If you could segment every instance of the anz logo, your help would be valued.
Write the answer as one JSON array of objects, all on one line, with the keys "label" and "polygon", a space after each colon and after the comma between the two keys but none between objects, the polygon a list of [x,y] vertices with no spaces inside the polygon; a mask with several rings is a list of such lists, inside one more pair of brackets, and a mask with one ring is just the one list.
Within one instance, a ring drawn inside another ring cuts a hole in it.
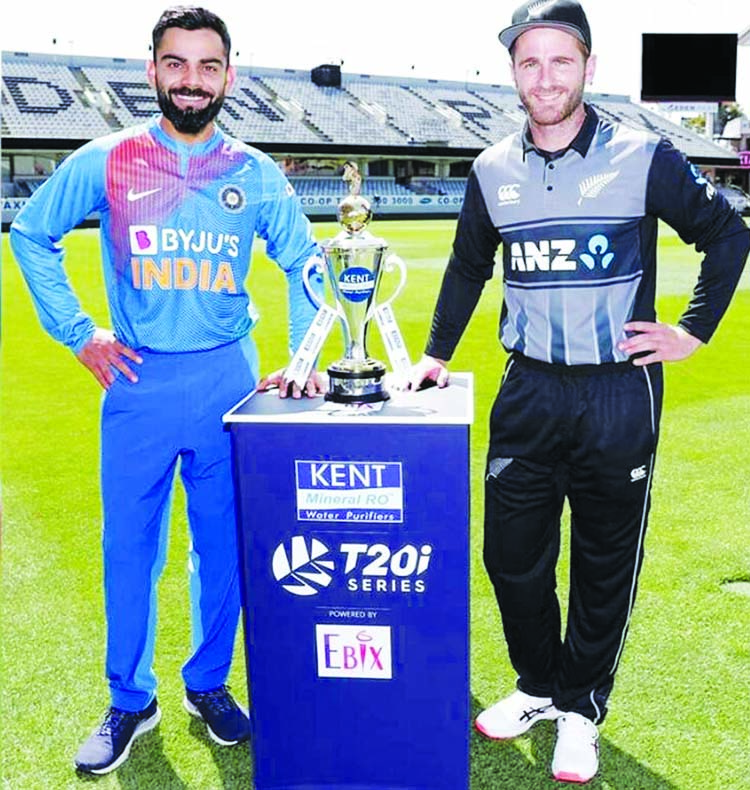
[{"label": "anz logo", "polygon": [[513,271],[527,272],[540,271],[551,272],[576,271],[579,267],[579,261],[590,271],[600,268],[607,271],[615,256],[610,249],[609,239],[602,234],[595,234],[587,241],[585,251],[576,257],[575,255],[576,241],[572,239],[555,239],[535,241],[515,242],[511,243],[511,267]]}]

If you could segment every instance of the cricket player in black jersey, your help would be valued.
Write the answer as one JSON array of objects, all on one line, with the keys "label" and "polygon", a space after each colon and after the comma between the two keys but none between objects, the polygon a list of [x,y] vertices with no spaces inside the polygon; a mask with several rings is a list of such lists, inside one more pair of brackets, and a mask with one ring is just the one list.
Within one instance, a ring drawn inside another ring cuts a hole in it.
[{"label": "cricket player in black jersey", "polygon": [[[497,597],[510,658],[518,676],[516,691],[477,716],[476,727],[490,738],[505,739],[520,735],[541,719],[556,719],[558,735],[551,770],[556,780],[583,783],[598,771],[598,725],[603,721],[632,613],[643,550],[662,400],[662,362],[685,359],[711,338],[737,286],[750,246],[750,234],[743,221],[694,166],[664,138],[603,120],[583,100],[584,86],[594,75],[590,28],[582,7],[574,0],[534,0],[521,6],[498,37],[510,51],[512,75],[528,118],[523,129],[484,151],[474,162],[424,356],[414,367],[408,385],[414,388],[429,379],[444,387],[448,382],[447,366],[493,268],[496,250],[501,243],[504,286],[499,335],[509,356],[499,393],[492,409],[486,474],[484,562]],[[658,322],[655,313],[657,224],[661,218],[704,255],[693,296],[676,326]],[[567,498],[571,513],[571,559],[568,619],[563,639],[555,583],[563,502]]]}]

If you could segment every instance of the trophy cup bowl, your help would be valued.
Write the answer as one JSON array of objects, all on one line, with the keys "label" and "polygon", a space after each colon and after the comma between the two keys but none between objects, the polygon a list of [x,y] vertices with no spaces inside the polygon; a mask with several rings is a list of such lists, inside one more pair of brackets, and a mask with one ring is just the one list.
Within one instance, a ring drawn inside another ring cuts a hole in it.
[{"label": "trophy cup bowl", "polygon": [[[377,307],[376,297],[382,273],[396,266],[400,269],[401,281],[387,303],[393,301],[403,286],[405,279],[405,267],[396,255],[387,255],[388,245],[383,239],[376,238],[366,230],[372,214],[368,201],[359,195],[350,195],[339,203],[338,217],[343,229],[335,238],[321,244],[325,260],[325,272],[335,300],[336,310],[343,329],[345,350],[344,357],[328,367],[329,387],[325,399],[338,403],[373,403],[389,400],[384,384],[386,365],[370,357],[366,348],[367,329]],[[309,274],[312,268],[319,268],[319,264],[313,262],[302,275],[314,300],[323,303],[309,285]]]}]

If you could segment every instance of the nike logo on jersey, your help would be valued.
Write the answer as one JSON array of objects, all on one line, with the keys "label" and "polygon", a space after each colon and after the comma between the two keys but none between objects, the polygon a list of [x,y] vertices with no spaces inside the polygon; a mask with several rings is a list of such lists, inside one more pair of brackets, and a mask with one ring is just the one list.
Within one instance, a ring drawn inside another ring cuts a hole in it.
[{"label": "nike logo on jersey", "polygon": [[161,187],[151,189],[142,191],[136,191],[132,188],[128,189],[127,198],[128,202],[134,202],[161,191]]},{"label": "nike logo on jersey", "polygon": [[233,174],[235,177],[240,176],[254,169],[254,164],[251,162],[246,162],[237,172]]}]

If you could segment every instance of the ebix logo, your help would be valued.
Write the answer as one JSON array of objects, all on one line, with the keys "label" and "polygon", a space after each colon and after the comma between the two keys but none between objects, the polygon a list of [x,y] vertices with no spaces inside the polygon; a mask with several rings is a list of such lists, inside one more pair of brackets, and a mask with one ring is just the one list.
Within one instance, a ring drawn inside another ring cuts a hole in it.
[{"label": "ebix logo", "polygon": [[333,677],[359,679],[375,679],[388,680],[393,678],[392,661],[391,628],[387,626],[372,626],[325,624],[315,624],[316,636],[317,671],[319,677]]}]

